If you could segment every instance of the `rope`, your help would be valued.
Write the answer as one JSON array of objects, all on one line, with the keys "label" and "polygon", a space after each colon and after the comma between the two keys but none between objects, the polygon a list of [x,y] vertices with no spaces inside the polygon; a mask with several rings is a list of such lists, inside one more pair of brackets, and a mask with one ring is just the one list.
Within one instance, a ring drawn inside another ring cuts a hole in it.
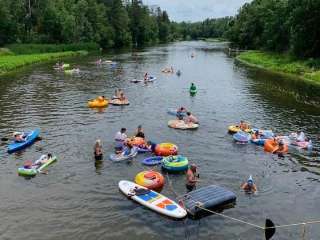
[{"label": "rope", "polygon": [[[320,222],[320,220],[318,220],[303,222],[290,224],[280,225],[276,225],[272,227],[268,227],[262,226],[252,223],[236,218],[220,213],[214,211],[201,206],[200,204],[202,203],[198,202],[197,202],[191,199],[190,200],[197,204],[195,206],[201,209],[210,213],[215,214],[222,217],[238,222],[249,225],[262,230],[272,229],[279,228],[283,228],[295,226],[303,226],[303,236],[305,236],[305,226],[311,224],[319,224]],[[189,196],[187,194],[183,196]]]},{"label": "rope", "polygon": [[[310,224],[319,224],[320,220],[318,220],[303,222],[290,224],[280,225],[276,225],[272,227],[268,227],[262,226],[252,223],[236,218],[220,213],[214,211],[201,206],[202,205],[199,205],[204,203],[197,202],[191,199],[189,199],[195,203],[196,203],[196,207],[208,212],[225,218],[231,220],[245,224],[256,228],[262,230],[281,228],[284,228],[296,226],[302,226],[302,240],[306,239],[305,238],[306,232],[306,226]],[[169,185],[171,191],[173,192],[177,199],[186,198],[186,197],[190,197],[190,195],[186,194],[180,196],[174,191],[173,187],[172,182],[169,177],[169,176],[168,172],[166,175]]]}]

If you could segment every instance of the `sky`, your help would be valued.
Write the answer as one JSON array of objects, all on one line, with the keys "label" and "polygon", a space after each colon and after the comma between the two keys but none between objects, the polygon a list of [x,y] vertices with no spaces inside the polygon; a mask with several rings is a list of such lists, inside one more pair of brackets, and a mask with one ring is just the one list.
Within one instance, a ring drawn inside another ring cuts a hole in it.
[{"label": "sky", "polygon": [[252,0],[143,0],[143,3],[151,6],[155,5],[160,6],[162,10],[166,10],[168,12],[170,19],[178,22],[183,21],[190,21],[192,22],[197,21],[201,21],[207,18],[214,18],[228,16],[232,16],[236,14],[238,9],[245,3]]}]

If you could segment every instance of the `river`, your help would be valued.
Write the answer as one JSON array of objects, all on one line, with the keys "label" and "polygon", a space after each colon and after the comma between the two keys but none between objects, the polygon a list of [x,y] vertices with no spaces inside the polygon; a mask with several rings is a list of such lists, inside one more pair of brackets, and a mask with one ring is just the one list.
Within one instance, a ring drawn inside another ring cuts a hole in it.
[{"label": "river", "polygon": [[[213,215],[198,220],[186,219],[182,221],[175,221],[161,216],[127,199],[118,191],[118,182],[123,179],[132,180],[136,174],[146,168],[139,163],[145,156],[139,155],[132,163],[114,163],[108,160],[108,156],[113,150],[113,136],[123,126],[132,134],[138,124],[142,124],[147,137],[157,142],[174,142],[179,146],[181,154],[186,156],[199,167],[201,182],[198,187],[214,184],[228,188],[237,194],[237,202],[234,208],[226,209],[224,214],[263,226],[266,217],[278,224],[287,224],[309,220],[320,219],[319,190],[320,160],[298,153],[284,159],[264,153],[261,148],[253,145],[236,145],[227,131],[227,126],[244,119],[261,128],[271,129],[280,134],[285,134],[301,129],[317,144],[320,124],[319,87],[298,82],[285,77],[246,67],[238,63],[223,51],[225,45],[221,43],[208,43],[199,41],[175,43],[142,49],[135,54],[130,52],[108,53],[102,58],[117,61],[117,66],[96,66],[90,62],[96,60],[97,56],[71,58],[64,61],[80,67],[81,72],[73,76],[52,70],[53,63],[35,65],[0,78],[0,137],[9,135],[15,130],[26,130],[40,127],[42,140],[18,154],[7,154],[5,143],[1,145],[0,158],[0,239],[12,240],[29,239],[63,240],[107,239],[263,239],[261,230]],[[178,131],[167,127],[167,122],[172,116],[165,114],[168,107],[185,106],[193,111],[202,123],[197,131]],[[58,156],[58,162],[50,166],[48,175],[41,174],[31,179],[17,176],[17,168],[26,160],[35,160],[43,153],[52,152]],[[123,88],[131,103],[129,107],[110,106],[101,112],[86,107],[87,100],[98,95],[112,96],[115,88]],[[253,196],[246,195],[238,187],[251,173],[258,184],[258,194]],[[278,229],[274,239],[299,239],[301,227]],[[175,192],[179,194],[185,193],[185,175],[168,175]],[[93,143],[98,138],[102,139],[105,158],[103,162],[94,162],[93,157]],[[130,79],[141,78],[146,71],[157,77],[157,81],[147,85],[130,83]],[[307,225],[306,239],[320,239],[320,229],[317,225]],[[182,71],[182,76],[161,74],[161,69],[169,65]],[[192,81],[198,86],[198,94],[192,98],[188,92],[188,87]],[[175,195],[167,183],[161,193],[174,199]]]}]

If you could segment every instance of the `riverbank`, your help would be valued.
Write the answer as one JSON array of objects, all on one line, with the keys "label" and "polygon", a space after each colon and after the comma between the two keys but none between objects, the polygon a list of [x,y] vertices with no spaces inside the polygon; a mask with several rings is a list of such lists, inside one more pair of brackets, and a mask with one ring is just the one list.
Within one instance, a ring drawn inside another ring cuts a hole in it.
[{"label": "riverbank", "polygon": [[54,60],[59,59],[66,57],[81,55],[86,55],[89,53],[86,51],[65,51],[67,52],[46,53],[37,54],[17,55],[8,55],[0,56],[0,75],[6,74],[21,67],[37,63]]},{"label": "riverbank", "polygon": [[297,60],[288,55],[283,54],[269,53],[258,51],[248,51],[239,54],[236,58],[239,61],[247,65],[264,69],[275,72],[284,74],[288,74],[305,80],[314,82],[320,85],[320,68],[314,66],[317,61],[311,60]]}]

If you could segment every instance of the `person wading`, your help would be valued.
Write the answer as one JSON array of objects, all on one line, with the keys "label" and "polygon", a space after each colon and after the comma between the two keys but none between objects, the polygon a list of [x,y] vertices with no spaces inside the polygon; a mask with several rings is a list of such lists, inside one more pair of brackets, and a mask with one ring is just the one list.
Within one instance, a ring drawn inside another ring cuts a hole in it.
[{"label": "person wading", "polygon": [[188,191],[189,192],[195,189],[196,188],[196,184],[199,180],[199,175],[197,171],[197,166],[195,164],[191,164],[190,167],[187,172],[187,178],[186,187]]}]

